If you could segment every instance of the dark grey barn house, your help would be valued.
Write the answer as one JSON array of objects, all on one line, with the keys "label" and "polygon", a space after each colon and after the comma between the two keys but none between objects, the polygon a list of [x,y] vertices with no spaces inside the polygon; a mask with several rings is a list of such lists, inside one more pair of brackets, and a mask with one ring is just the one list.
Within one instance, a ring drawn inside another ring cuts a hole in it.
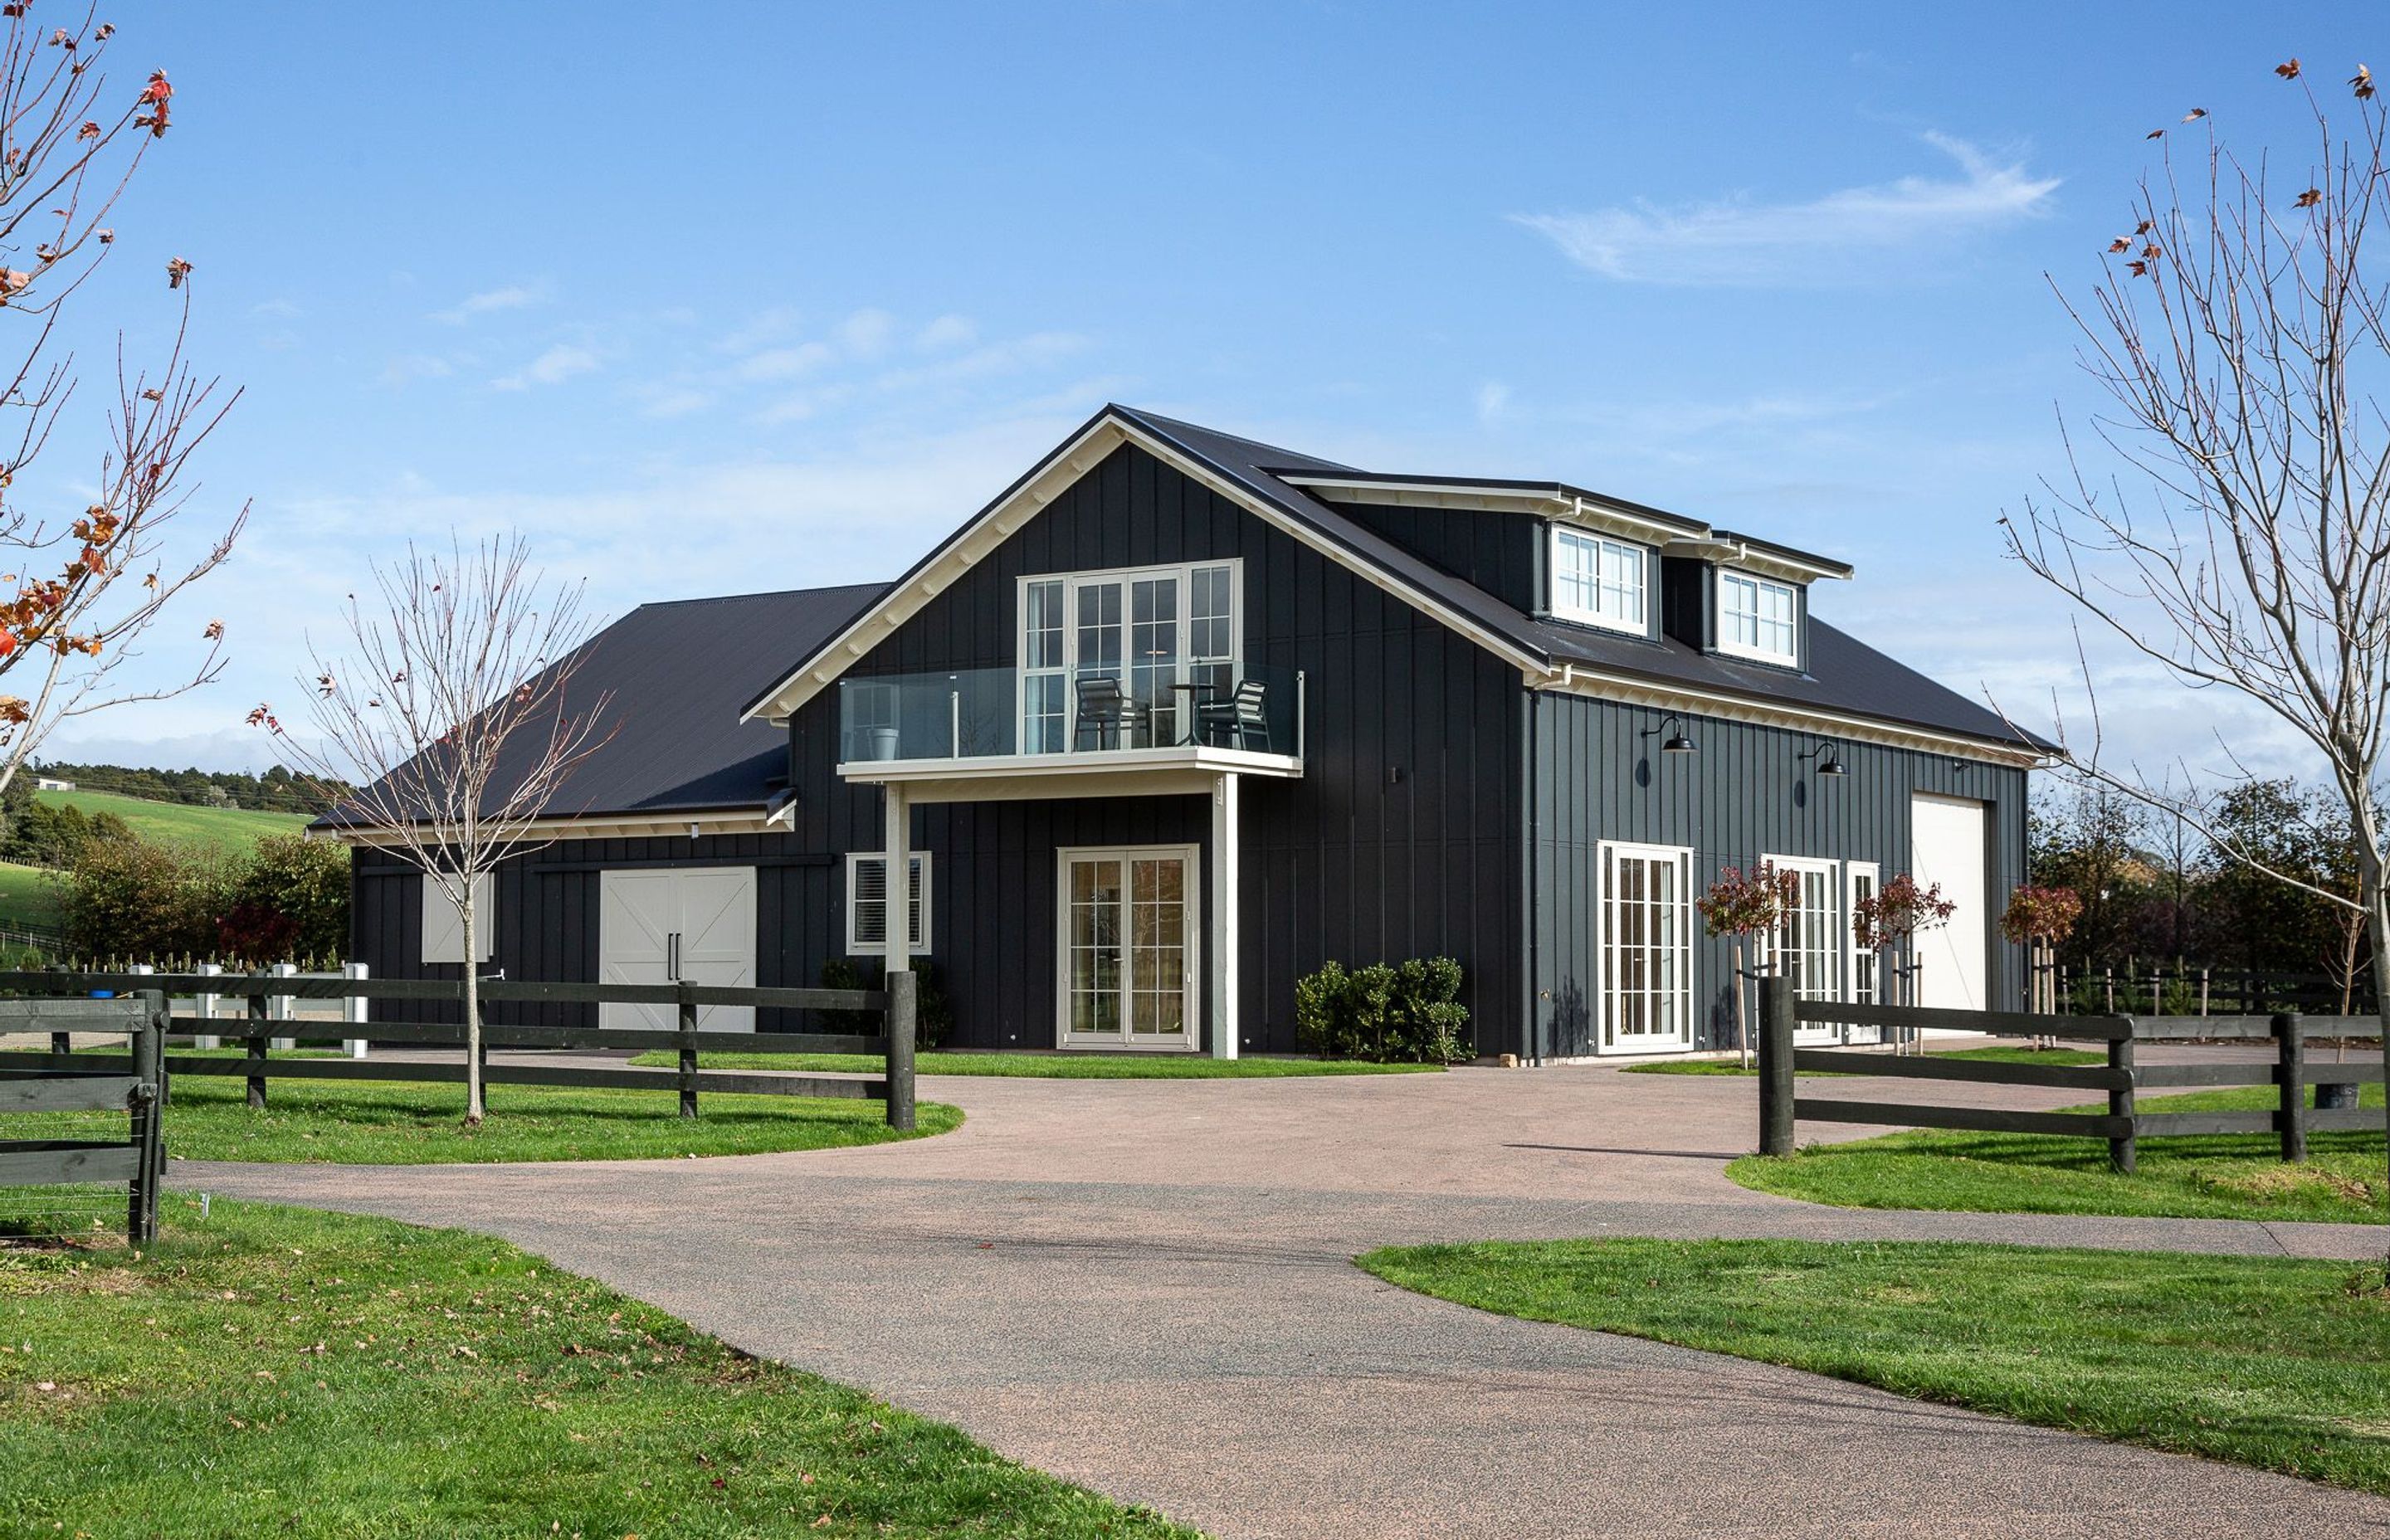
[{"label": "dark grey barn house", "polygon": [[[2023,875],[2026,773],[2047,746],[1811,615],[1810,588],[1852,574],[1843,563],[1561,483],[1370,473],[1115,405],[1103,410],[894,583],[644,606],[592,641],[583,677],[611,691],[619,730],[566,790],[548,843],[497,874],[490,967],[521,979],[814,983],[838,956],[928,956],[950,1002],[959,1046],[1207,1051],[1294,1051],[1294,981],[1320,964],[1447,954],[1462,961],[1479,1051],[1544,1058],[1692,1049],[1724,1041],[1728,954],[1703,935],[1691,902],[1725,866],[1770,858],[1801,873],[1799,913],[1775,943],[1809,992],[1873,998],[1878,963],[1851,944],[1850,906],[1896,873],[1939,882],[1960,908],[1921,949],[1924,1003],[1981,1007],[2021,999],[2021,962],[1991,921]],[[465,959],[409,869],[370,847],[358,852],[354,952],[380,976],[454,975]]]}]

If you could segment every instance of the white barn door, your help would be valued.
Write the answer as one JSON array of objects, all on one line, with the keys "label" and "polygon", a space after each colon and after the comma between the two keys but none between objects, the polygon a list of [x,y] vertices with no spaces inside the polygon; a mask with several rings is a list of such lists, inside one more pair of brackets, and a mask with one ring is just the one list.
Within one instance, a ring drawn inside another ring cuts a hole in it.
[{"label": "white barn door", "polygon": [[1977,1010],[1987,1008],[1986,971],[1990,899],[1987,863],[1986,805],[1980,802],[1918,793],[1911,798],[1912,835],[1911,873],[1921,891],[1939,883],[1944,896],[1958,905],[1947,924],[1916,937],[1916,953],[1920,964],[1919,1004],[1933,1007]]},{"label": "white barn door", "polygon": [[[605,871],[601,876],[599,981],[607,983],[661,984],[682,979],[707,985],[752,987],[755,981],[755,896],[752,866]],[[608,1003],[600,1007],[601,1027],[674,1030],[678,1024],[674,1007]],[[711,1006],[699,1009],[700,1030],[717,1032],[753,1031],[752,1007]]]}]

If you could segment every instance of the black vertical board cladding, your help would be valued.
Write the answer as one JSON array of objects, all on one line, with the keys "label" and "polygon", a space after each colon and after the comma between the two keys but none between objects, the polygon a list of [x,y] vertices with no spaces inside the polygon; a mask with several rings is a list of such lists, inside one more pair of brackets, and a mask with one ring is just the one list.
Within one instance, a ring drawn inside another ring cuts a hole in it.
[{"label": "black vertical board cladding", "polygon": [[[1699,747],[1690,755],[1663,755],[1656,732],[1673,713],[1569,695],[1537,691],[1530,696],[1533,725],[1531,860],[1536,876],[1532,969],[1537,1022],[1549,1057],[1594,1053],[1599,1017],[1598,858],[1601,841],[1621,841],[1692,849],[1692,892],[1703,891],[1726,866],[1747,866],[1764,854],[1874,861],[1887,879],[1910,869],[1910,798],[1921,791],[1986,803],[1986,892],[1972,899],[1986,907],[1988,1001],[1994,1008],[2019,1008],[2024,998],[2023,959],[1989,922],[2024,878],[2025,771],[1950,755],[1832,739],[1847,774],[1821,778],[1802,756],[1824,740],[1813,734],[1699,716],[1677,718]],[[1693,1008],[1700,1046],[1729,1046],[1730,943],[1701,936],[1697,918]]]},{"label": "black vertical board cladding", "polygon": [[1537,544],[1547,527],[1543,520],[1504,511],[1340,503],[1339,510],[1351,520],[1528,613],[1545,608],[1538,587]]},{"label": "black vertical board cladding", "polygon": [[[1017,581],[1025,575],[1237,558],[1243,561],[1243,657],[1306,674],[1308,768],[1300,782],[1247,776],[1242,785],[1241,1020],[1249,1049],[1292,1051],[1294,980],[1331,957],[1350,964],[1443,953],[1462,962],[1481,1048],[1514,1052],[1525,1016],[1520,994],[1518,726],[1526,705],[1515,673],[1450,630],[1137,449],[1115,451],[854,665],[850,676],[1016,666]],[[1209,843],[1210,806],[1202,797],[1087,798],[946,804],[916,810],[913,839],[934,858],[932,959],[956,1014],[956,1042],[970,1046],[1050,1046],[1056,1039],[1058,849],[1125,843]],[[782,937],[791,969],[817,969],[843,939],[843,852],[881,847],[880,789],[838,781],[836,687],[803,705],[790,722],[792,781],[799,805],[790,848],[828,855],[826,904],[805,910],[804,932]],[[1505,559],[1524,572],[1531,552],[1523,547]]]}]

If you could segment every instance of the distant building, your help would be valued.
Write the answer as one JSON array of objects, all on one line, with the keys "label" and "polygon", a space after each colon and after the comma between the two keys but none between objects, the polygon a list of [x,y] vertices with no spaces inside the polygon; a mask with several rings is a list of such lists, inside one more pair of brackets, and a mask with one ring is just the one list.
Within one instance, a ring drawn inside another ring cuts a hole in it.
[{"label": "distant building", "polygon": [[36,790],[71,791],[76,790],[76,783],[71,780],[56,777],[36,776],[35,786]]}]

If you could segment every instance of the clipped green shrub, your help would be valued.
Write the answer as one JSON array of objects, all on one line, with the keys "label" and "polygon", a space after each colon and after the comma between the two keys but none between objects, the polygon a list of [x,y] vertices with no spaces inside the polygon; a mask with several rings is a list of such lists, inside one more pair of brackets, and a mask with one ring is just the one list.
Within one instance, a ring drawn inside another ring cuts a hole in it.
[{"label": "clipped green shrub", "polygon": [[1447,956],[1408,959],[1395,966],[1379,962],[1349,970],[1332,959],[1296,983],[1296,1018],[1299,1037],[1305,1046],[1324,1057],[1383,1062],[1455,1063],[1473,1057],[1473,1046],[1465,1035],[1470,1017],[1458,998],[1464,977],[1460,964]]}]

